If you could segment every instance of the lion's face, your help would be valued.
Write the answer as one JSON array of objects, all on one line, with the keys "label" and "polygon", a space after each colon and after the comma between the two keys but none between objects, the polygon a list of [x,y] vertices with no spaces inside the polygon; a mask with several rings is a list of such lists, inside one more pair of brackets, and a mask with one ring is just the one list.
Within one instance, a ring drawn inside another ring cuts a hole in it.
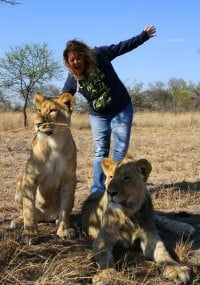
[{"label": "lion's face", "polygon": [[131,209],[131,208],[135,209],[141,206],[141,204],[144,200],[145,191],[146,187],[146,182],[149,175],[151,171],[151,165],[147,160],[143,159],[134,162],[131,158],[126,158],[119,163],[113,162],[110,158],[105,158],[102,162],[102,167],[104,172],[106,176],[106,185],[108,200],[108,206],[111,208],[127,208]]},{"label": "lion's face", "polygon": [[37,114],[35,120],[35,128],[38,134],[43,136],[47,136],[52,135],[55,131],[57,129],[62,127],[63,128],[70,125],[70,121],[71,113],[74,107],[75,103],[74,97],[71,94],[65,93],[60,96],[56,97],[46,97],[39,93],[37,93],[34,97],[35,105],[36,103],[38,113]]}]

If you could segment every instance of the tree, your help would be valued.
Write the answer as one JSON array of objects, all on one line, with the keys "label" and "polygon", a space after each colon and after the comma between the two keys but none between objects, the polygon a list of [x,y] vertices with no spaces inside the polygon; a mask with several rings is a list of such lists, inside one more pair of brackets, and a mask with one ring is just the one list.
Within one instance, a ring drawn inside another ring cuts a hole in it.
[{"label": "tree", "polygon": [[11,107],[9,106],[11,105],[9,101],[7,100],[6,99],[2,91],[0,89],[0,110],[4,110]]},{"label": "tree", "polygon": [[176,114],[177,111],[181,111],[181,109],[185,106],[189,106],[190,104],[190,102],[191,96],[186,83],[185,81],[181,79],[171,78],[168,83],[169,89],[169,91],[172,95],[173,105],[173,109]]},{"label": "tree", "polygon": [[21,3],[14,1],[16,0],[0,0],[0,4],[1,2],[14,5],[19,4]]},{"label": "tree", "polygon": [[75,110],[80,113],[85,113],[87,112],[89,107],[88,104],[87,100],[78,92],[76,94],[76,103]]},{"label": "tree", "polygon": [[195,109],[200,110],[200,83],[199,83],[196,85],[193,83],[191,81],[188,87],[190,91],[192,99],[193,104],[192,105],[193,109]]},{"label": "tree", "polygon": [[29,98],[31,96],[37,85],[40,85],[48,82],[52,79],[58,79],[61,75],[63,70],[61,65],[54,59],[54,55],[53,51],[49,50],[47,44],[43,43],[42,45],[36,44],[25,44],[21,46],[15,46],[13,49],[11,46],[11,51],[6,53],[4,58],[0,58],[0,86],[5,87],[10,90],[13,89],[19,93],[24,101],[23,109],[24,119],[24,126],[27,127],[27,118],[26,109]]},{"label": "tree", "polygon": [[165,89],[165,85],[162,81],[158,81],[151,84],[149,84],[149,96],[153,107],[157,109],[167,110],[168,109],[171,107],[171,93],[167,90]]},{"label": "tree", "polygon": [[129,93],[129,94],[131,97],[132,104],[136,107],[134,108],[140,108],[141,106],[141,99],[140,95],[142,91],[143,85],[143,83],[139,82],[140,83],[136,82],[135,82],[133,86],[132,87],[128,86],[127,85],[127,89]]},{"label": "tree", "polygon": [[52,84],[43,84],[39,86],[36,87],[38,88],[35,88],[34,93],[40,92],[41,93],[45,96],[59,96],[62,92],[61,88],[58,87]]}]

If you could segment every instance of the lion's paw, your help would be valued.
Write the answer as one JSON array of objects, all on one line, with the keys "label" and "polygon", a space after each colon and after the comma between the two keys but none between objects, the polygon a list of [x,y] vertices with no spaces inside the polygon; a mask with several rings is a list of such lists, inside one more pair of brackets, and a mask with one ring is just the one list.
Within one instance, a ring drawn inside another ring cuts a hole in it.
[{"label": "lion's paw", "polygon": [[76,237],[76,233],[75,229],[71,228],[65,229],[63,231],[63,228],[58,228],[57,233],[58,236],[63,239],[74,239]]},{"label": "lion's paw", "polygon": [[38,229],[36,225],[34,226],[26,226],[23,231],[22,233],[21,240],[22,242],[27,244],[29,245],[36,244],[38,241]]},{"label": "lion's paw", "polygon": [[11,220],[10,227],[10,229],[19,229],[23,227],[23,217],[19,216],[21,217],[14,218],[16,219]]},{"label": "lion's paw", "polygon": [[187,285],[190,280],[190,269],[186,266],[181,266],[178,264],[174,264],[170,265],[166,265],[163,272],[163,276],[168,279],[173,281],[177,284],[182,284]]},{"label": "lion's paw", "polygon": [[38,239],[39,239],[38,235],[33,235],[34,234],[30,235],[22,235],[21,238],[21,242],[26,244],[29,245],[34,245],[38,244]]},{"label": "lion's paw", "polygon": [[114,276],[116,276],[116,272],[118,272],[113,268],[108,268],[110,269],[105,269],[95,275],[94,276],[92,279],[92,284],[97,285],[109,285]]}]

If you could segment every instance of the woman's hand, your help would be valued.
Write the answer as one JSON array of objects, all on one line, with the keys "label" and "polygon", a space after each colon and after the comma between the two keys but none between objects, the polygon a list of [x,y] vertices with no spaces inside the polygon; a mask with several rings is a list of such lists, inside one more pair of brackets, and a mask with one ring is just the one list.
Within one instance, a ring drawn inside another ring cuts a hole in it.
[{"label": "woman's hand", "polygon": [[149,25],[145,27],[144,30],[144,31],[148,34],[149,38],[156,36],[156,27],[152,25]]}]

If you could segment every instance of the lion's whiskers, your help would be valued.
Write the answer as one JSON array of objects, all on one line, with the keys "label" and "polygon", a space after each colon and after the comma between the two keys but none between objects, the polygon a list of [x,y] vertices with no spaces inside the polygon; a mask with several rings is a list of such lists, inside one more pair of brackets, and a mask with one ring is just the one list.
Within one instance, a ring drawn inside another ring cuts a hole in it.
[{"label": "lion's whiskers", "polygon": [[[57,126],[61,129],[63,129],[61,130],[67,129],[71,130],[71,128],[69,124],[65,123],[48,122],[45,122],[40,124],[41,128],[42,126],[46,127],[44,126],[50,126],[48,125],[52,126],[51,125]],[[50,129],[53,133],[54,129],[53,127],[52,127]],[[37,124],[34,125],[37,127]]]}]

